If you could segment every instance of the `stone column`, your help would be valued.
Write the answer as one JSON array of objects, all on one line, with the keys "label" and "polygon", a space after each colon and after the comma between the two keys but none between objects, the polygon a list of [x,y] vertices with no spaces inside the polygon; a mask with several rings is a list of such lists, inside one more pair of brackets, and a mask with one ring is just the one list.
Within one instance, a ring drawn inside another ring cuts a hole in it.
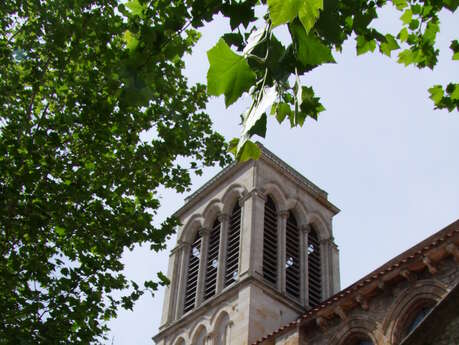
[{"label": "stone column", "polygon": [[309,296],[308,292],[309,288],[308,273],[309,272],[308,265],[308,248],[309,244],[308,241],[308,237],[310,229],[310,225],[302,225],[300,228],[300,300],[302,305],[309,308]]},{"label": "stone column", "polygon": [[331,276],[330,278],[329,259],[330,256],[329,251],[329,245],[330,239],[326,238],[328,239],[324,239],[320,240],[321,260],[321,267],[322,273],[321,271],[322,279],[322,300],[324,300],[331,296],[329,291]]},{"label": "stone column", "polygon": [[242,209],[241,230],[240,270],[239,276],[242,278],[249,275],[254,275],[261,279],[263,276],[263,236],[264,214],[264,205],[266,198],[259,190],[255,189],[248,193],[239,201]]},{"label": "stone column", "polygon": [[227,250],[228,236],[229,220],[230,218],[228,214],[221,214],[217,217],[220,222],[220,238],[219,243],[218,264],[217,277],[216,288],[217,294],[224,288],[224,284],[226,268],[226,258]]},{"label": "stone column", "polygon": [[278,234],[278,245],[277,249],[278,261],[278,276],[277,289],[285,294],[286,290],[286,227],[287,219],[289,215],[289,210],[284,210],[279,212],[278,217],[278,226],[277,230]]},{"label": "stone column", "polygon": [[190,252],[191,248],[191,243],[183,241],[184,242],[179,242],[179,250],[180,254],[179,269],[177,270],[178,276],[176,277],[177,281],[177,294],[176,296],[177,300],[175,304],[175,317],[172,319],[177,320],[182,316],[183,312],[183,307],[185,291],[186,287],[187,275],[187,270],[189,259]]},{"label": "stone column", "polygon": [[208,246],[209,241],[210,229],[208,228],[201,228],[199,231],[201,237],[200,256],[197,287],[196,300],[195,304],[197,308],[201,303],[203,301],[205,285],[206,269],[207,264]]}]

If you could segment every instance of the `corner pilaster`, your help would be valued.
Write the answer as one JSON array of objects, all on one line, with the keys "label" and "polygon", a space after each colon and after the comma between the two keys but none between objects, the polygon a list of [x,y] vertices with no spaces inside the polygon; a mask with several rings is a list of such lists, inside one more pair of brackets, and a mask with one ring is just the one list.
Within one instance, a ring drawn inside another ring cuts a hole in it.
[{"label": "corner pilaster", "polygon": [[186,286],[187,272],[186,268],[188,267],[188,263],[191,247],[191,243],[189,242],[181,241],[178,246],[177,251],[180,252],[180,257],[177,280],[178,280],[177,285],[176,304],[175,302],[174,315],[173,319],[175,320],[179,319],[183,313],[183,307],[185,290]]},{"label": "corner pilaster", "polygon": [[240,199],[240,203],[242,210],[241,228],[240,273],[241,278],[248,275],[253,275],[262,278],[263,274],[262,261],[263,263],[263,235],[264,213],[264,206],[266,198],[258,189],[254,189]]}]

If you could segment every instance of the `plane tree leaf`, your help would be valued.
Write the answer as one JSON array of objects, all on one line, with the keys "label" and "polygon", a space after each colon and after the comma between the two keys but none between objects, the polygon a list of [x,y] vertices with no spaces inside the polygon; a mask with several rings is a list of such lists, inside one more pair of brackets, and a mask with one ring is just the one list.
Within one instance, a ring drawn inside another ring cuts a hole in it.
[{"label": "plane tree leaf", "polygon": [[319,17],[319,13],[323,8],[323,0],[268,0],[269,12],[273,27],[293,21],[298,16],[306,31],[309,32],[315,24]]},{"label": "plane tree leaf", "polygon": [[207,75],[207,86],[209,94],[217,96],[223,94],[225,97],[225,103],[227,107],[233,103],[246,91],[251,87],[255,80],[256,76],[249,66],[246,59],[244,57],[233,52],[223,39],[220,39],[216,45],[211,49],[207,53],[210,66]]},{"label": "plane tree leaf", "polygon": [[325,63],[334,63],[335,61],[332,55],[330,48],[325,45],[315,36],[310,33],[308,34],[302,25],[296,21],[290,25],[291,31],[293,38],[297,45],[297,57],[300,62],[305,66],[312,66],[319,65]]}]

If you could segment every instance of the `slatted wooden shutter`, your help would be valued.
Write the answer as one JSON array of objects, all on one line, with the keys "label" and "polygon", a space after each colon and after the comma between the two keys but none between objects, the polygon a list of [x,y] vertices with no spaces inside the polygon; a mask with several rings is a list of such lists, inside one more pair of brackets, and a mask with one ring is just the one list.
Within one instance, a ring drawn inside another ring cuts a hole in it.
[{"label": "slatted wooden shutter", "polygon": [[199,264],[201,255],[201,236],[197,233],[194,241],[191,246],[190,250],[188,266],[187,278],[187,282],[185,291],[184,306],[184,313],[185,313],[193,309],[195,305],[196,296],[198,279]]},{"label": "slatted wooden shutter", "polygon": [[275,285],[277,282],[277,250],[278,246],[277,227],[277,213],[276,208],[274,203],[270,197],[268,197],[265,203],[264,214],[264,229],[263,252],[263,276],[265,281],[271,283]]},{"label": "slatted wooden shutter", "polygon": [[322,297],[321,270],[321,266],[320,243],[317,234],[314,230],[311,230],[308,235],[308,267],[309,299],[309,303],[311,307],[318,305],[321,301]]},{"label": "slatted wooden shutter", "polygon": [[215,295],[216,291],[216,287],[218,264],[219,245],[220,233],[220,221],[217,219],[214,223],[209,236],[208,253],[207,257],[206,272],[205,284],[204,299],[205,300]]},{"label": "slatted wooden shutter", "polygon": [[300,235],[298,226],[295,218],[293,214],[289,213],[286,226],[286,256],[285,260],[286,264],[286,291],[289,296],[296,298],[300,298],[300,267],[299,263],[300,253]]},{"label": "slatted wooden shutter", "polygon": [[240,235],[241,219],[241,209],[238,203],[236,203],[231,215],[229,223],[228,235],[227,250],[226,262],[225,281],[224,285],[225,287],[231,284],[237,280],[238,274],[239,252]]}]

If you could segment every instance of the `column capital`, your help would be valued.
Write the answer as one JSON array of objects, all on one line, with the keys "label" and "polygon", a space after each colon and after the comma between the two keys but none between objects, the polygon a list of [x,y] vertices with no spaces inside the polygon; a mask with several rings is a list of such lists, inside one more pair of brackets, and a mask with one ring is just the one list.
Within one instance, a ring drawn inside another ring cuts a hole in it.
[{"label": "column capital", "polygon": [[218,220],[223,223],[224,222],[225,222],[229,221],[230,217],[230,215],[225,213],[220,213],[217,217]]},{"label": "column capital", "polygon": [[267,199],[267,198],[263,192],[259,189],[258,188],[254,188],[249,192],[242,196],[239,200],[239,205],[242,207],[245,201],[250,198],[253,197],[258,197],[264,201],[268,200]]},{"label": "column capital", "polygon": [[320,244],[329,244],[331,243],[331,239],[329,238],[323,238],[325,239],[321,239],[319,240]]},{"label": "column capital", "polygon": [[176,250],[178,250],[188,246],[191,246],[192,242],[189,240],[178,239],[176,247],[172,249],[172,252]]},{"label": "column capital", "polygon": [[206,227],[202,227],[204,228],[199,229],[199,233],[201,237],[205,237],[210,235],[210,233],[211,229]]},{"label": "column capital", "polygon": [[279,217],[280,217],[285,220],[286,219],[287,219],[290,213],[289,210],[281,210],[279,213]]},{"label": "column capital", "polygon": [[311,226],[308,224],[303,224],[301,225],[300,226],[300,231],[301,231],[306,235],[308,235],[311,230]]}]

